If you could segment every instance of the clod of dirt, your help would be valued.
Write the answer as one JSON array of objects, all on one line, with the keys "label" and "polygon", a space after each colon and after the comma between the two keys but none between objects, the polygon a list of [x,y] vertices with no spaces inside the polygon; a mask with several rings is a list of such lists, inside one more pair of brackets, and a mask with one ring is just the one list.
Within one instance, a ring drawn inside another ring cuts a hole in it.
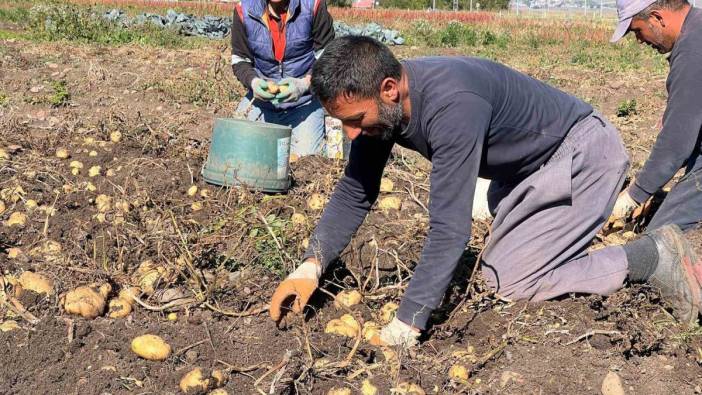
[{"label": "clod of dirt", "polygon": [[380,310],[380,315],[379,317],[382,323],[389,323],[395,316],[396,312],[399,307],[400,306],[393,302],[387,302]]},{"label": "clod of dirt", "polygon": [[5,220],[5,225],[8,227],[22,227],[26,226],[27,218],[26,214],[19,212],[15,212],[10,215],[10,216],[6,222]]},{"label": "clod of dirt", "polygon": [[392,209],[399,210],[401,207],[402,202],[400,198],[399,197],[391,196],[381,198],[377,206],[382,210],[387,210]]},{"label": "clod of dirt", "polygon": [[500,377],[499,384],[501,388],[507,387],[510,383],[514,382],[518,384],[523,383],[523,376],[518,373],[510,371],[504,371]]},{"label": "clod of dirt", "polygon": [[468,369],[464,366],[459,364],[454,364],[456,365],[451,366],[448,373],[450,379],[462,383],[466,383],[469,377],[469,373]]},{"label": "clod of dirt", "polygon": [[61,257],[62,246],[59,242],[48,240],[41,245],[34,248],[29,252],[29,256],[36,259],[42,259],[48,261],[53,261]]},{"label": "clod of dirt", "polygon": [[291,221],[293,225],[298,226],[303,226],[307,224],[307,218],[304,214],[300,213],[294,213],[291,217]]},{"label": "clod of dirt", "polygon": [[96,166],[92,166],[89,170],[88,175],[90,177],[95,177],[99,175],[100,175],[101,170],[101,166],[97,165]]},{"label": "clod of dirt", "polygon": [[339,293],[336,297],[334,303],[337,308],[342,308],[342,306],[349,307],[356,305],[361,302],[362,296],[360,292],[356,290],[349,291],[344,291]]},{"label": "clod of dirt", "polygon": [[131,347],[133,352],[142,358],[153,361],[162,361],[168,358],[171,352],[171,347],[161,337],[154,335],[148,334],[137,337],[132,340]]},{"label": "clod of dirt", "polygon": [[348,337],[356,337],[361,329],[359,323],[354,319],[355,318],[347,313],[338,319],[334,319],[328,322],[325,329],[325,333],[338,335]]},{"label": "clod of dirt", "polygon": [[205,391],[222,386],[225,382],[225,375],[219,370],[213,370],[209,378],[205,378],[202,369],[198,367],[185,374],[181,380],[180,379],[179,387],[185,394],[193,394],[205,392]]},{"label": "clod of dirt", "polygon": [[195,196],[198,190],[198,188],[196,185],[192,185],[187,191],[187,196],[191,197]]},{"label": "clod of dirt", "polygon": [[110,133],[110,141],[112,141],[114,143],[118,143],[120,142],[122,137],[122,133],[118,131],[114,131]]},{"label": "clod of dirt", "polygon": [[310,209],[315,211],[323,209],[327,202],[327,199],[322,195],[318,193],[314,193],[307,199],[307,204]]},{"label": "clod of dirt", "polygon": [[26,290],[34,292],[38,294],[52,295],[54,292],[54,285],[53,281],[49,278],[41,274],[27,271],[21,274],[19,278],[19,284],[22,290]]},{"label": "clod of dirt", "polygon": [[60,159],[68,159],[70,156],[70,154],[68,150],[64,148],[57,148],[55,152],[55,156]]},{"label": "clod of dirt", "polygon": [[351,395],[352,393],[351,389],[347,388],[338,388],[334,387],[327,392],[327,395]]},{"label": "clod of dirt", "polygon": [[103,284],[98,288],[94,286],[82,286],[68,292],[63,299],[63,303],[64,308],[67,313],[80,315],[85,318],[92,319],[104,313],[107,295],[111,292],[111,288],[109,284]]},{"label": "clod of dirt", "polygon": [[624,387],[620,377],[617,373],[610,371],[605,377],[602,383],[601,391],[603,395],[625,395]]},{"label": "clod of dirt", "polygon": [[393,181],[387,178],[383,177],[381,180],[380,187],[380,192],[386,192],[384,193],[392,192],[394,189],[394,185]]},{"label": "clod of dirt", "polygon": [[361,389],[361,394],[364,395],[377,395],[378,393],[378,388],[371,383],[370,380],[366,379],[362,382]]},{"label": "clod of dirt", "polygon": [[8,332],[14,330],[21,329],[16,321],[12,320],[8,320],[0,324],[0,332]]},{"label": "clod of dirt", "polygon": [[403,395],[425,395],[425,391],[418,385],[414,383],[404,382],[391,390],[394,394]]}]

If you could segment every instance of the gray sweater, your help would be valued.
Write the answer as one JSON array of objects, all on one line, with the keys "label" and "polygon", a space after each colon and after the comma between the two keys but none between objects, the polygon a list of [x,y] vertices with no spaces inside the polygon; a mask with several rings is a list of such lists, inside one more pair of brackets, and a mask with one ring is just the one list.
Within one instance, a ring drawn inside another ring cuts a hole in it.
[{"label": "gray sweater", "polygon": [[462,57],[439,57],[410,60],[402,63],[409,82],[411,109],[410,123],[392,142],[386,142],[362,135],[353,141],[349,162],[315,230],[304,258],[316,256],[325,268],[338,257],[362,222],[378,196],[380,179],[394,143],[417,151],[432,162],[430,197],[429,201],[430,229],[421,255],[398,312],[398,319],[424,329],[430,314],[439,304],[470,237],[473,195],[478,176],[513,183],[518,182],[538,170],[558,147],[572,126],[592,112],[592,107],[574,97],[500,64],[482,59]]},{"label": "gray sweater", "polygon": [[668,96],[667,106],[663,118],[663,127],[648,159],[630,189],[630,195],[637,202],[642,203],[670,180],[680,168],[691,162],[690,158],[694,155],[699,155],[702,149],[701,129],[702,125],[702,10],[692,7],[684,22],[681,33],[669,57],[670,70],[666,85]]}]

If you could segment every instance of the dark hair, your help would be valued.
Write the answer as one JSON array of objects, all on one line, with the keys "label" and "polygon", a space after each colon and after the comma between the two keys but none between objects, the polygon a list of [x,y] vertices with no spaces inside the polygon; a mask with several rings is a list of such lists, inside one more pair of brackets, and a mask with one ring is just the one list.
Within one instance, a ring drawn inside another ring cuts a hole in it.
[{"label": "dark hair", "polygon": [[652,12],[663,9],[674,11],[677,11],[681,9],[686,5],[690,3],[686,0],[657,0],[649,6],[637,14],[636,13],[635,18],[644,20],[650,18]]},{"label": "dark hair", "polygon": [[380,92],[380,86],[383,80],[388,77],[400,79],[402,71],[402,66],[387,47],[373,38],[361,36],[346,36],[335,39],[326,46],[322,55],[315,63],[312,70],[311,87],[312,91],[321,102],[330,102],[343,95],[348,95],[360,98],[377,98]]}]

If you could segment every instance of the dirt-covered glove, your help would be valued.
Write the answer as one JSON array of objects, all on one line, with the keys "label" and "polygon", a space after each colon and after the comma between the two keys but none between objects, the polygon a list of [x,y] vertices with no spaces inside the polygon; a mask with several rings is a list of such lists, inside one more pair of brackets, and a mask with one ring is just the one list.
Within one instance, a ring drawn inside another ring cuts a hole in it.
[{"label": "dirt-covered glove", "polygon": [[260,78],[257,77],[252,80],[252,89],[254,98],[260,100],[265,101],[269,101],[275,98],[275,94],[268,91],[268,86],[269,88],[268,82]]},{"label": "dirt-covered glove", "polygon": [[309,91],[310,87],[310,80],[305,77],[301,78],[285,78],[279,81],[279,85],[281,88],[279,93],[275,96],[278,101],[287,102],[293,102],[297,100]]},{"label": "dirt-covered glove", "polygon": [[616,219],[620,219],[625,220],[629,218],[639,206],[639,205],[629,194],[628,190],[624,190],[624,191],[620,193],[617,199],[612,213],[610,218]]},{"label": "dirt-covered glove", "polygon": [[391,322],[384,327],[379,333],[374,335],[369,341],[371,345],[380,346],[400,346],[407,348],[416,346],[421,333],[416,329],[409,325],[401,321],[397,318],[394,318]]},{"label": "dirt-covered glove", "polygon": [[269,312],[271,317],[274,321],[279,322],[286,312],[290,310],[298,314],[302,312],[311,296],[317,288],[321,274],[321,267],[315,262],[310,259],[304,262],[293,272],[278,286],[271,299]]}]

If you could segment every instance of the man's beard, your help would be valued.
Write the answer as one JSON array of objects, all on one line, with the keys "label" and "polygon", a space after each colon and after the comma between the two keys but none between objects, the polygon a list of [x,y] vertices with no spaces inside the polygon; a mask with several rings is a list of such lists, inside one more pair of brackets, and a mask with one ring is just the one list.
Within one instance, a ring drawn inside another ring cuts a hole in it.
[{"label": "man's beard", "polygon": [[378,137],[382,140],[387,141],[392,140],[402,127],[402,123],[404,116],[402,105],[399,102],[393,105],[389,105],[379,102],[378,105],[378,122],[384,126],[381,133]]}]

